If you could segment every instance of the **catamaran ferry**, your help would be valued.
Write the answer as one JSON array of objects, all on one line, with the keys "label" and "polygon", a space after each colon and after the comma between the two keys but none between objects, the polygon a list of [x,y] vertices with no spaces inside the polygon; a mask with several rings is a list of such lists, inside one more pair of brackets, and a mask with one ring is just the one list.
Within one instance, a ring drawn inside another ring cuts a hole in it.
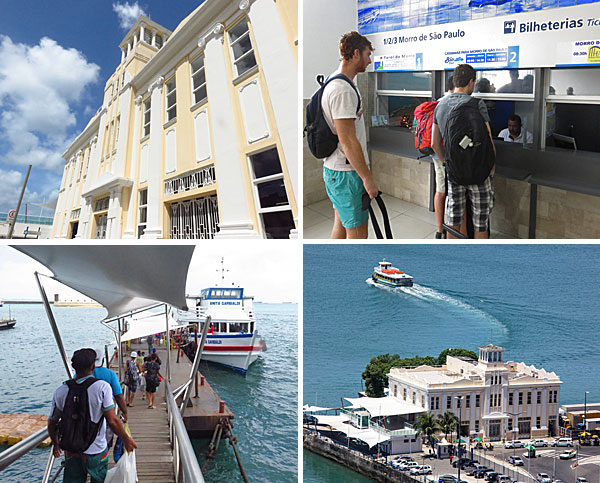
[{"label": "catamaran ferry", "polygon": [[243,287],[235,286],[216,286],[203,289],[199,296],[187,297],[189,311],[176,310],[173,315],[178,324],[194,322],[198,321],[203,322],[207,316],[211,315],[211,322],[201,359],[229,366],[245,374],[250,365],[256,360],[261,352],[267,350],[266,343],[259,334],[256,325],[253,308],[253,296],[245,295]]},{"label": "catamaran ferry", "polygon": [[403,286],[408,287],[413,287],[413,277],[392,266],[392,264],[384,259],[377,267],[374,267],[374,271],[372,275],[372,280],[377,283],[389,286],[397,287]]}]

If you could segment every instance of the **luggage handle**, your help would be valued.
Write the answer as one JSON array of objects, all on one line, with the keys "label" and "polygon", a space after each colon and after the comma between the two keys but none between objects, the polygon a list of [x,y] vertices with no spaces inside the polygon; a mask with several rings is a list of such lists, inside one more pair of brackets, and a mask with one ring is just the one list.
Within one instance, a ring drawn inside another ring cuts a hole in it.
[{"label": "luggage handle", "polygon": [[[371,200],[367,192],[365,192],[362,197],[362,210],[369,210],[369,213],[372,220],[373,226],[377,239],[382,239],[384,238],[374,212],[371,206]],[[389,218],[385,204],[381,197],[382,193],[380,190],[375,198],[382,214],[386,239],[393,239]]]}]

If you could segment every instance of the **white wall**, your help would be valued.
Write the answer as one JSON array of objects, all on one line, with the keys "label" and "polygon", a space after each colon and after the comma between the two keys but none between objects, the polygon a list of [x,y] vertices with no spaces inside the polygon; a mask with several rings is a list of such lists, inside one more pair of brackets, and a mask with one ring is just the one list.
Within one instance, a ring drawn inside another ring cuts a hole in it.
[{"label": "white wall", "polygon": [[335,70],[339,64],[339,41],[342,34],[358,28],[357,0],[303,0],[303,99],[309,99],[318,88],[318,84],[315,79],[318,74],[327,75]]}]

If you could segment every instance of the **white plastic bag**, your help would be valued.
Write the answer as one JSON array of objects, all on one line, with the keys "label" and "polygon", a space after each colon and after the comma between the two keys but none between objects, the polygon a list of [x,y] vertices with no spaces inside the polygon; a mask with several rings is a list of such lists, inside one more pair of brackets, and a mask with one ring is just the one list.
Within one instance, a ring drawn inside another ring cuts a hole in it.
[{"label": "white plastic bag", "polygon": [[135,450],[128,454],[126,450],[115,466],[107,472],[105,483],[137,483],[138,480],[137,475],[136,467]]}]

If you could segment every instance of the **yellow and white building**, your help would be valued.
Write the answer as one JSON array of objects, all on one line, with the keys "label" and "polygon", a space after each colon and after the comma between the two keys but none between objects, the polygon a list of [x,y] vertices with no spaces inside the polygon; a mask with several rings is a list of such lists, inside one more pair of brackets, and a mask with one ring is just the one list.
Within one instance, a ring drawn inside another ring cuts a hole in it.
[{"label": "yellow and white building", "polygon": [[54,238],[259,238],[295,238],[298,223],[297,98],[297,0],[207,0],[180,23],[173,32],[144,16],[140,17],[121,42],[121,62],[107,82],[103,104],[63,156],[66,161],[52,232]]},{"label": "yellow and white building", "polygon": [[419,406],[437,416],[449,411],[461,419],[461,434],[493,441],[503,439],[521,439],[556,435],[558,429],[559,393],[562,382],[556,373],[522,363],[504,361],[504,348],[493,345],[479,346],[479,357],[477,361],[468,358],[448,356],[445,367],[422,366],[413,368],[393,367],[388,375],[390,395],[400,401]]}]

